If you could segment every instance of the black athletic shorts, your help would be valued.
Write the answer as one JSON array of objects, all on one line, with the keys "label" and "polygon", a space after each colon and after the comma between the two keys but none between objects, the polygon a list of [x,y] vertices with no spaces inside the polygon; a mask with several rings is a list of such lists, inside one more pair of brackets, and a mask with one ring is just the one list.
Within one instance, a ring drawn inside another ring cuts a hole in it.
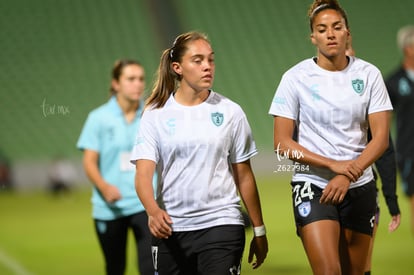
[{"label": "black athletic shorts", "polygon": [[376,205],[375,220],[375,224],[378,226],[379,225],[380,213],[379,195],[379,193],[378,188],[376,188]]},{"label": "black athletic shorts", "polygon": [[241,268],[241,263],[245,242],[245,233],[243,225],[225,225],[200,230],[184,232],[175,232],[167,239],[158,239],[153,236],[152,245],[152,250],[154,267],[157,275],[225,275],[240,274]]},{"label": "black athletic shorts", "polygon": [[341,227],[347,228],[365,234],[372,235],[375,218],[377,204],[376,203],[376,189],[375,182],[373,181],[359,187],[349,189],[344,199],[340,204],[334,205],[321,204],[319,201],[323,190],[310,182],[291,182],[292,188],[292,197],[295,222],[297,227],[302,227],[310,223],[321,220],[335,220],[339,222]]}]

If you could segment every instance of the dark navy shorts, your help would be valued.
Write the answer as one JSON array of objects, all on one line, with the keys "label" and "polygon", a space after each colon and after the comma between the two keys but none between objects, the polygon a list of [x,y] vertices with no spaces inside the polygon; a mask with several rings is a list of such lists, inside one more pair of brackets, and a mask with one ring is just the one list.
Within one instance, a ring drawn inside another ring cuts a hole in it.
[{"label": "dark navy shorts", "polygon": [[323,190],[310,182],[291,182],[292,188],[292,198],[295,222],[297,227],[302,227],[310,223],[321,220],[335,220],[339,222],[341,227],[372,236],[377,205],[376,200],[377,193],[374,180],[360,187],[349,189],[343,201],[339,204],[335,205],[321,204],[319,201]]},{"label": "dark navy shorts", "polygon": [[192,275],[196,274],[201,275],[223,275],[240,274],[241,268],[241,263],[245,242],[245,235],[244,226],[240,225],[225,225],[200,230],[184,232],[175,232],[167,239],[158,239],[153,236],[152,245],[153,262],[156,272],[155,274],[162,275]]}]

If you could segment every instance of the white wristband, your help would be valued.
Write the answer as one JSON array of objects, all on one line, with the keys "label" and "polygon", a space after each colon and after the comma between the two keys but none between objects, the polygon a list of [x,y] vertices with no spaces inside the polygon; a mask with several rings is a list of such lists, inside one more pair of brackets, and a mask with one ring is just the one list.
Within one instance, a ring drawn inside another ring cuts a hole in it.
[{"label": "white wristband", "polygon": [[265,236],[266,234],[266,230],[265,225],[260,225],[262,226],[254,227],[253,228],[254,236],[257,237]]}]

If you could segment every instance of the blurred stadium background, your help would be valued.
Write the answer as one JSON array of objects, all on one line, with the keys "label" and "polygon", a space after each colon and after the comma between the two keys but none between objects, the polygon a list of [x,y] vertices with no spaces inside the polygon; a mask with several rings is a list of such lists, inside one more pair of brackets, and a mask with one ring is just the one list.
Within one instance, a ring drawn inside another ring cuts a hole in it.
[{"label": "blurred stadium background", "polygon": [[[271,172],[272,138],[272,119],[267,114],[274,91],[284,71],[300,60],[311,56],[316,52],[309,40],[309,29],[306,11],[312,0],[293,0],[287,1],[265,0],[254,1],[248,0],[175,0],[171,1],[159,0],[1,0],[0,7],[2,14],[0,21],[0,83],[0,151],[3,159],[8,158],[11,164],[14,183],[17,188],[42,186],[46,180],[46,167],[57,155],[73,162],[79,172],[77,182],[85,182],[79,163],[82,154],[74,147],[88,111],[107,101],[110,76],[110,70],[115,59],[128,57],[140,60],[147,70],[147,91],[150,89],[161,51],[171,45],[176,35],[189,30],[199,30],[208,34],[215,50],[217,68],[214,89],[239,103],[247,114],[261,153],[256,159],[258,172]],[[355,48],[358,56],[378,66],[386,76],[400,62],[400,54],[397,49],[395,39],[398,28],[405,24],[413,23],[414,0],[391,1],[385,0],[344,0],[340,2],[348,13]]]}]

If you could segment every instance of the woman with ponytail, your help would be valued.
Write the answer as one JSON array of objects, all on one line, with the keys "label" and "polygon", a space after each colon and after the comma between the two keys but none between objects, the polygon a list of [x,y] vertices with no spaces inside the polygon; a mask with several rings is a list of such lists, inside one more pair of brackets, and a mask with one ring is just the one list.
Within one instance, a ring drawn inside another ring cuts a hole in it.
[{"label": "woman with ponytail", "polygon": [[[153,236],[152,247],[154,266],[159,275],[240,274],[242,256],[245,243],[245,235],[239,193],[248,213],[255,234],[250,244],[248,260],[253,263],[253,268],[257,268],[263,263],[268,251],[266,234],[256,182],[250,163],[250,158],[257,154],[250,127],[245,114],[239,105],[212,90],[215,70],[214,53],[207,37],[200,32],[189,32],[178,36],[170,49],[165,50],[161,57],[158,73],[151,96],[147,100],[131,159],[136,165],[136,190],[149,216],[148,225]],[[152,195],[154,191],[150,182],[156,169],[159,173],[159,182],[156,189],[156,200]]]}]

